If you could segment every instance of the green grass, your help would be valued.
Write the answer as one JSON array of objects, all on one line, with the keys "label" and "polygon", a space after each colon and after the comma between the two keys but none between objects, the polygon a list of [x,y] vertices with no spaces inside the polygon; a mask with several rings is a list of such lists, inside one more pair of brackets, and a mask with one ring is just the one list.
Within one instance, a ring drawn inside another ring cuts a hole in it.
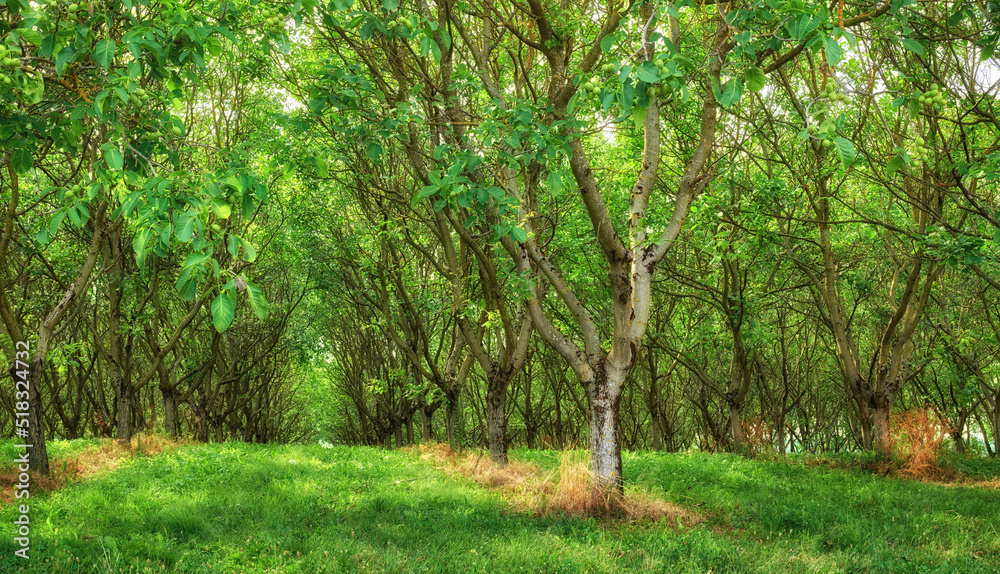
[{"label": "green grass", "polygon": [[[48,453],[50,460],[69,457],[91,448],[98,448],[102,443],[102,439],[92,438],[90,439],[64,440],[51,440],[46,443]],[[9,439],[0,441],[0,468],[9,467],[11,461],[22,456],[24,449],[16,449],[14,445],[23,443],[23,439]]]},{"label": "green grass", "polygon": [[[727,455],[637,453],[625,455],[626,475],[647,489],[708,517],[700,526],[681,529],[661,523],[603,525],[591,519],[533,516],[512,512],[496,494],[440,472],[414,454],[365,448],[269,446],[232,443],[181,447],[177,451],[129,460],[110,473],[32,500],[32,560],[14,559],[11,524],[16,514],[9,505],[0,510],[0,572],[124,572],[330,573],[341,572],[545,572],[873,572],[1000,572],[1000,494],[995,490],[929,485],[790,463],[750,461]],[[517,450],[512,456],[547,466],[557,465],[558,453]],[[57,443],[52,448],[71,453],[77,446]]]}]

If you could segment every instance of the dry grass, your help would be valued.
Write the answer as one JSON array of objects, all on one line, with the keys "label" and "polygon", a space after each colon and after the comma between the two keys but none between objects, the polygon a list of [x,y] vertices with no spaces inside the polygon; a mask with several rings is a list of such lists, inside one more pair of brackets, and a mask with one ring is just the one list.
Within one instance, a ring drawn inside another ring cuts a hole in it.
[{"label": "dry grass", "polygon": [[753,456],[758,454],[770,452],[772,448],[774,435],[773,426],[770,421],[761,416],[748,416],[743,421],[744,439],[748,453]]},{"label": "dry grass", "polygon": [[938,465],[939,454],[950,430],[946,423],[939,420],[927,410],[919,409],[892,415],[890,430],[892,458],[896,464],[895,473],[902,477],[920,480],[938,480],[954,478]]},{"label": "dry grass", "polygon": [[602,498],[592,496],[588,453],[584,451],[563,450],[558,469],[544,471],[532,464],[512,460],[505,466],[495,465],[488,457],[470,453],[456,454],[446,443],[416,447],[422,457],[451,474],[463,476],[484,487],[499,491],[515,510],[540,516],[555,515],[586,516],[627,519],[631,521],[667,519],[670,524],[695,525],[704,520],[701,516],[639,489],[631,489],[623,496],[615,492]]},{"label": "dry grass", "polygon": [[[84,450],[66,458],[50,460],[50,475],[46,477],[31,473],[31,492],[52,491],[80,481],[88,477],[109,472],[118,467],[123,460],[139,456],[149,456],[165,451],[172,450],[183,444],[191,444],[190,441],[179,440],[175,441],[160,435],[143,433],[133,437],[130,444],[124,445],[112,439],[102,439],[99,445]],[[12,502],[19,473],[14,469],[4,469],[0,474],[0,503],[7,504]]]}]

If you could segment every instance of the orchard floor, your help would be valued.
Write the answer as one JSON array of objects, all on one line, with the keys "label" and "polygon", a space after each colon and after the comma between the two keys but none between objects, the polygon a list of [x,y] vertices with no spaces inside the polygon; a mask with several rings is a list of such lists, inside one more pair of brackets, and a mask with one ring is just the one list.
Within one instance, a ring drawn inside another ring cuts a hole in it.
[{"label": "orchard floor", "polygon": [[[629,492],[639,490],[680,507],[698,520],[682,520],[672,515],[656,519],[607,521],[529,510],[510,503],[508,496],[432,462],[417,449],[390,451],[360,447],[333,447],[228,443],[137,449],[137,456],[111,456],[111,448],[94,440],[54,442],[51,448],[57,479],[30,492],[30,560],[15,557],[13,522],[21,515],[7,491],[0,501],[0,573],[134,573],[157,572],[265,573],[413,572],[464,573],[646,572],[687,573],[725,572],[1000,573],[1000,496],[997,461],[956,461],[979,483],[938,484],[884,477],[864,470],[831,468],[831,464],[852,467],[849,457],[820,462],[800,457],[766,461],[716,454],[625,453],[624,460]],[[559,452],[514,450],[511,460],[558,472]],[[9,474],[16,453],[7,441],[0,448],[0,474]],[[98,453],[113,461],[100,468]]]}]

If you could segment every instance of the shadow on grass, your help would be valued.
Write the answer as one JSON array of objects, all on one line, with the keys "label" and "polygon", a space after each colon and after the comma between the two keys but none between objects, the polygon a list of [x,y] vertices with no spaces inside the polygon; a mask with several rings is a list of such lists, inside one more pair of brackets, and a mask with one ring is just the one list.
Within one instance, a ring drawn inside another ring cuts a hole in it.
[{"label": "shadow on grass", "polygon": [[665,496],[715,513],[714,527],[731,528],[759,540],[772,541],[781,538],[798,540],[820,553],[839,552],[869,556],[875,564],[898,564],[887,571],[921,571],[920,567],[950,571],[981,571],[1000,572],[1000,494],[994,489],[933,484],[874,476],[866,472],[830,469],[780,461],[771,462],[753,461],[730,455],[640,453],[627,457],[626,471],[660,488]]},{"label": "shadow on grass", "polygon": [[[32,558],[28,563],[12,557],[11,534],[0,539],[0,572],[29,572],[318,572],[680,572],[997,572],[984,535],[950,538],[906,539],[910,529],[917,530],[914,517],[888,529],[877,524],[929,497],[855,477],[819,490],[822,475],[814,470],[726,457],[693,458],[682,455],[628,455],[626,471],[663,488],[667,498],[717,515],[708,527],[677,529],[654,523],[608,527],[589,519],[539,518],[511,511],[500,497],[464,481],[443,475],[415,455],[362,448],[294,447],[224,444],[187,447],[154,457],[132,460],[111,473],[32,501]],[[974,516],[937,514],[947,501],[930,507],[927,525],[971,528],[989,506]],[[850,507],[851,494],[836,494],[840,488],[860,488],[857,510]],[[892,533],[897,548],[871,554],[879,535],[885,548]],[[10,526],[14,509],[4,507],[0,513],[3,523]]]}]

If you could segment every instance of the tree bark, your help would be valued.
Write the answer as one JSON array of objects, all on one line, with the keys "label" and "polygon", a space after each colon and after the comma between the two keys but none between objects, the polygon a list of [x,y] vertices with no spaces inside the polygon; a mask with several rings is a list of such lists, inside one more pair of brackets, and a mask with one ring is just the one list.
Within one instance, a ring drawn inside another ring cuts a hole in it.
[{"label": "tree bark", "polygon": [[497,367],[488,380],[486,396],[486,419],[490,456],[493,463],[503,465],[508,464],[507,439],[506,396],[511,375],[502,372]]},{"label": "tree bark", "polygon": [[427,404],[425,399],[422,398],[419,409],[421,420],[421,434],[422,442],[429,443],[434,441],[432,423],[432,417],[435,409],[431,405]]},{"label": "tree bark", "polygon": [[162,395],[164,414],[164,423],[165,431],[170,438],[174,439],[178,438],[177,413],[176,396],[174,387],[164,386],[159,386]]},{"label": "tree bark", "polygon": [[592,501],[606,508],[613,508],[615,501],[608,498],[623,494],[624,488],[619,417],[619,409],[621,398],[621,391],[627,372],[619,369],[609,369],[607,363],[597,369],[593,383],[589,385],[591,408],[590,440],[592,481]]},{"label": "tree bark", "polygon": [[27,437],[23,443],[31,446],[27,450],[30,470],[48,477],[50,471],[46,440],[46,435],[42,413],[44,407],[39,393],[48,345],[48,334],[46,333],[43,340],[41,329],[39,329],[39,338],[35,348],[35,353],[30,362],[28,382],[29,386],[29,403]]},{"label": "tree bark", "polygon": [[461,406],[459,402],[459,397],[456,395],[447,397],[446,402],[446,434],[448,443],[451,448],[456,451],[462,450],[458,435],[458,419],[461,414]]}]

